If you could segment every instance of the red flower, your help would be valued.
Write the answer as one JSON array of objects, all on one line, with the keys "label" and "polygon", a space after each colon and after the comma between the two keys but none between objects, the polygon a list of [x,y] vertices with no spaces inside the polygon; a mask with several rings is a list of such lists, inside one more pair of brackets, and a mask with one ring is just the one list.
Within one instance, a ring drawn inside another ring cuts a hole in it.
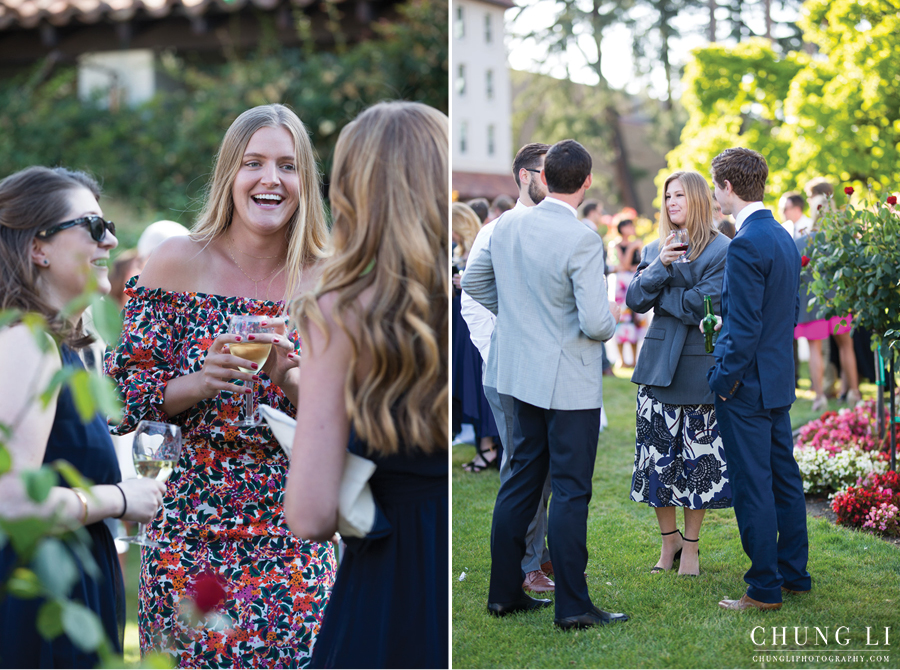
[{"label": "red flower", "polygon": [[848,186],[844,188],[844,192],[847,196],[851,195],[855,192],[854,191],[853,187],[849,186]]},{"label": "red flower", "polygon": [[194,600],[197,607],[204,615],[214,609],[225,596],[226,592],[219,580],[216,576],[210,573],[203,573],[193,582]]},{"label": "red flower", "polygon": [[896,205],[897,203],[897,197],[893,195],[892,195],[887,198],[887,204],[892,205]]},{"label": "red flower", "polygon": [[809,263],[810,262],[810,258],[806,255],[802,255],[801,260],[801,265],[802,267],[806,267]]}]

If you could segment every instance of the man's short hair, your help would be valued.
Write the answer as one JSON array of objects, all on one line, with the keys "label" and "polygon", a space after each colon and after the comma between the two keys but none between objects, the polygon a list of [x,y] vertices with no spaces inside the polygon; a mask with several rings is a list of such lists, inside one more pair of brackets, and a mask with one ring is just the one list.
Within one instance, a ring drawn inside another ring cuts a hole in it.
[{"label": "man's short hair", "polygon": [[736,196],[746,202],[763,201],[765,186],[768,175],[768,166],[763,156],[757,152],[741,147],[727,149],[713,159],[711,169],[713,179],[720,188],[724,187],[724,182],[728,181],[732,186]]},{"label": "man's short hair", "polygon": [[806,195],[810,198],[816,195],[824,195],[831,198],[834,194],[834,188],[830,181],[825,177],[817,177],[807,183],[804,188]]},{"label": "man's short hair", "polygon": [[581,218],[588,218],[594,210],[600,208],[602,214],[602,209],[601,204],[598,200],[590,199],[592,200],[587,200],[583,203],[581,211]]},{"label": "man's short hair", "polygon": [[798,192],[792,191],[783,195],[782,199],[785,207],[800,207],[801,212],[805,209],[806,203],[804,197]]},{"label": "man's short hair", "polygon": [[519,177],[519,173],[522,168],[537,169],[541,163],[541,159],[550,150],[550,145],[541,143],[529,143],[520,148],[515,157],[512,170],[517,186],[521,186]]},{"label": "man's short hair", "polygon": [[514,208],[515,206],[515,200],[506,194],[501,194],[496,197],[491,204],[491,208],[495,210],[498,215]]},{"label": "man's short hair", "polygon": [[487,219],[489,211],[490,205],[489,201],[486,198],[480,197],[467,201],[466,204],[474,210],[482,224]]},{"label": "man's short hair", "polygon": [[584,147],[576,141],[571,139],[561,141],[553,145],[546,154],[544,169],[548,190],[551,193],[571,194],[577,192],[584,184],[592,169],[592,160],[590,155]]}]

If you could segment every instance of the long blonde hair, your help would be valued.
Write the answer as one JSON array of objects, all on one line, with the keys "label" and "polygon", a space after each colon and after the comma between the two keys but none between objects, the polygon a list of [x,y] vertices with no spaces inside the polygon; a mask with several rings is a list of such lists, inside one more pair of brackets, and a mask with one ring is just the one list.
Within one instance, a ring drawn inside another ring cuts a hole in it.
[{"label": "long blonde hair", "polygon": [[234,212],[233,185],[247,147],[254,133],[265,127],[284,128],[291,134],[294,143],[296,163],[301,185],[299,205],[288,226],[289,236],[287,242],[288,250],[285,268],[296,269],[288,278],[286,295],[292,296],[299,282],[303,267],[327,255],[328,233],[321,190],[321,180],[314,151],[305,127],[297,115],[289,108],[278,103],[251,108],[239,115],[226,132],[215,160],[215,166],[207,188],[204,205],[191,232],[191,239],[207,242],[224,233],[231,224]]},{"label": "long blonde hair", "polygon": [[462,243],[457,245],[454,256],[458,259],[462,259],[466,257],[481,227],[480,221],[475,211],[467,204],[458,202],[454,202],[452,206],[452,231],[462,239]]},{"label": "long blonde hair", "polygon": [[[449,271],[448,267],[448,117],[421,103],[393,102],[373,105],[343,129],[336,145],[330,192],[334,255],[323,263],[316,290],[300,297],[292,310],[304,338],[308,341],[310,320],[329,335],[317,299],[330,292],[336,293],[332,316],[351,341],[352,355],[344,390],[346,410],[357,435],[375,452],[390,454],[416,447],[426,452],[447,449]],[[372,368],[358,383],[357,368],[362,352],[371,353]],[[372,303],[364,308],[358,297],[369,287],[374,287]],[[347,325],[347,314],[353,315],[358,325],[351,330]]]},{"label": "long blonde hair", "polygon": [[659,235],[661,248],[669,234],[677,228],[670,222],[665,201],[665,197],[669,184],[676,179],[680,181],[685,193],[687,208],[685,224],[689,234],[691,251],[688,256],[688,260],[694,260],[703,252],[706,247],[719,233],[715,227],[712,210],[712,198],[708,183],[702,175],[694,171],[676,171],[667,178],[662,189],[662,206],[660,214]]}]

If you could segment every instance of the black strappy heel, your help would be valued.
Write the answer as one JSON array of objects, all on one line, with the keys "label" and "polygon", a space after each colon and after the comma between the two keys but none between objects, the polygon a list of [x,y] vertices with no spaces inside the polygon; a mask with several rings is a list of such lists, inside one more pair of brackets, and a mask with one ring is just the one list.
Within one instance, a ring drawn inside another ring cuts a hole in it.
[{"label": "black strappy heel", "polygon": [[[684,573],[685,574],[679,573],[681,576],[685,576],[698,577],[699,575],[699,559],[698,562],[698,574]],[[686,542],[697,543],[699,542],[699,537],[693,540],[685,538],[682,535],[682,539]],[[698,549],[698,560],[700,554],[699,547]]]},{"label": "black strappy heel", "polygon": [[[668,570],[659,566],[655,566],[651,569],[650,574],[658,574]],[[679,549],[673,557],[673,568],[675,562],[680,560],[682,553],[682,549]],[[671,535],[677,532],[682,538],[683,541],[685,537],[681,534],[680,530],[676,529],[676,530],[666,533],[661,533],[662,538],[663,537]]]}]

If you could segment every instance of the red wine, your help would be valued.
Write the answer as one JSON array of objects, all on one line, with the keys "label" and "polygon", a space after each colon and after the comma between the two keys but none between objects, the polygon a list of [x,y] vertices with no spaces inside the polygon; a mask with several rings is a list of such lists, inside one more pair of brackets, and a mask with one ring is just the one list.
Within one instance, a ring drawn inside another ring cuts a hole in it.
[{"label": "red wine", "polygon": [[672,247],[674,251],[684,252],[688,249],[688,245],[686,244],[682,244],[684,245],[676,245]]}]

